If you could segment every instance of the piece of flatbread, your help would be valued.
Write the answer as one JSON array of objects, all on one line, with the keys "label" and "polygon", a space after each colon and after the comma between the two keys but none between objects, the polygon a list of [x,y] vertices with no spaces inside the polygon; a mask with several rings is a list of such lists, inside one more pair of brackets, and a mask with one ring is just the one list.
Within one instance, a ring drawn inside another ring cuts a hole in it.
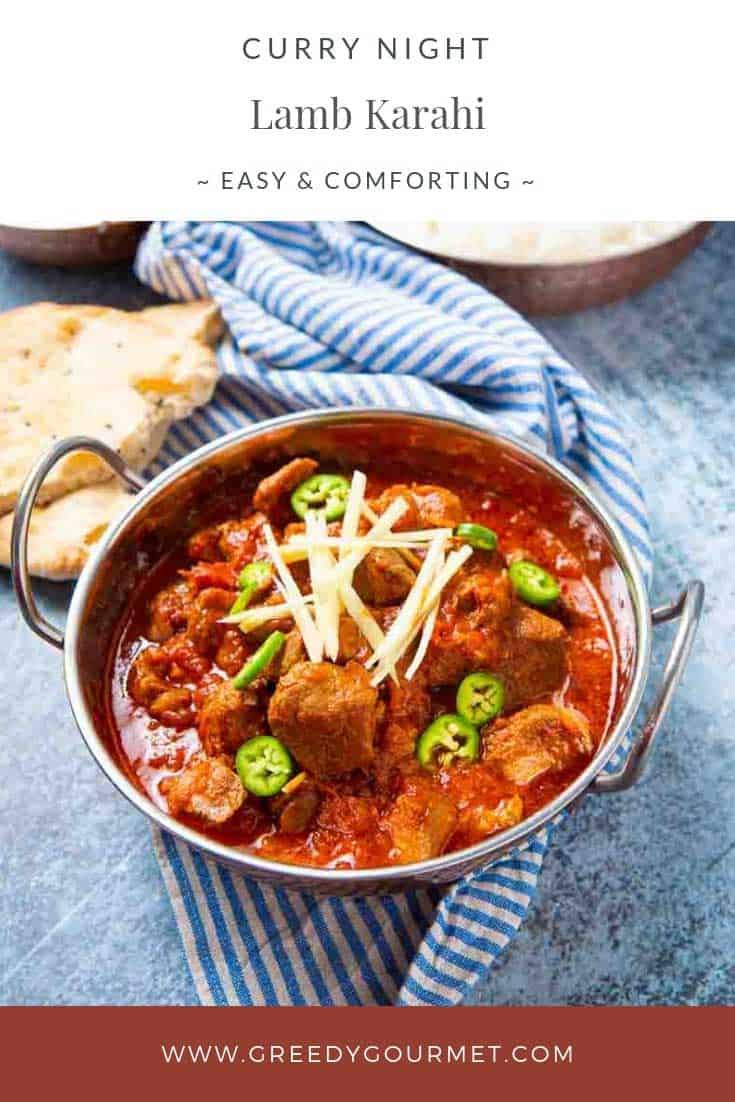
[{"label": "piece of flatbread", "polygon": [[218,307],[211,299],[189,302],[175,303],[145,308],[140,312],[139,316],[181,339],[187,338],[201,341],[210,346],[214,346],[222,335],[224,326]]},{"label": "piece of flatbread", "polygon": [[[70,580],[78,577],[92,548],[111,522],[119,516],[135,495],[126,491],[115,478],[106,482],[77,490],[43,507],[35,508],[32,513],[29,531],[28,550],[29,571],[32,575],[57,581]],[[0,519],[0,565],[10,566],[10,545],[13,514],[7,514]]]},{"label": "piece of flatbread", "polygon": [[[157,453],[170,424],[209,400],[219,377],[213,345],[223,330],[216,307],[208,301],[154,307],[135,313],[94,306],[69,306],[41,303],[0,314],[0,514],[12,509],[27,471],[52,442],[78,433],[96,438],[115,448],[130,466],[141,471]],[[111,478],[108,466],[90,453],[78,452],[61,461],[45,480],[38,502],[49,502],[75,489]]]}]

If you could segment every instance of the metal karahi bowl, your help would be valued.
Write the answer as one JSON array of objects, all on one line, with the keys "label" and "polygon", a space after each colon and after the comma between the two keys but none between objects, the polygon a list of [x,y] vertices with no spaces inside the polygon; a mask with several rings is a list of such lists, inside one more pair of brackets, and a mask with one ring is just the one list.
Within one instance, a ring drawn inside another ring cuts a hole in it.
[{"label": "metal karahi bowl", "polygon": [[[525,844],[536,831],[588,793],[607,793],[629,787],[641,775],[687,660],[701,612],[704,586],[694,580],[672,604],[651,611],[642,576],[631,547],[603,502],[561,464],[520,441],[448,419],[402,411],[361,409],[311,411],[282,417],[231,433],[193,452],[148,483],[124,465],[117,454],[98,441],[77,436],[54,445],[29,474],[16,509],[12,550],[13,580],[20,609],[29,626],[44,639],[63,650],[65,680],[71,710],[88,749],[111,783],[151,821],[211,858],[257,878],[285,887],[340,894],[388,892],[423,883],[449,883]],[[552,498],[593,531],[601,561],[607,564],[604,598],[620,625],[621,679],[612,726],[589,765],[556,799],[517,825],[471,847],[416,864],[356,870],[338,870],[281,864],[221,843],[180,823],[158,808],[137,784],[115,750],[105,705],[109,657],[131,594],[162,553],[198,527],[214,494],[226,492],[248,468],[273,469],[282,460],[304,452],[363,466],[395,447],[396,433],[400,432],[401,462],[414,463],[417,478],[441,478],[441,472],[461,468],[468,478],[502,486],[503,472],[513,472],[536,501]],[[73,450],[89,450],[104,458],[127,486],[138,491],[127,510],[99,541],[75,589],[64,634],[41,615],[35,603],[27,567],[26,548],[31,508],[44,477],[59,459]],[[602,772],[632,729],[648,677],[653,625],[679,618],[679,626],[649,714],[632,735],[632,749],[626,764],[615,773]]]}]

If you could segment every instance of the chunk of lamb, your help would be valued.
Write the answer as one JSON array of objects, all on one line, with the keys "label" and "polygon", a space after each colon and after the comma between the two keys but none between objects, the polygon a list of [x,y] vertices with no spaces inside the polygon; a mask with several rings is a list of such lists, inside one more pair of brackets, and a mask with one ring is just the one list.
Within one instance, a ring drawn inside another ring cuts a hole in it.
[{"label": "chunk of lamb", "polygon": [[222,556],[219,544],[220,532],[220,525],[211,525],[194,533],[187,542],[187,553],[189,558],[194,561],[204,561],[211,562],[220,561]]},{"label": "chunk of lamb", "polygon": [[505,651],[514,605],[513,589],[507,571],[491,559],[488,564],[479,559],[475,566],[473,557],[468,567],[461,571],[445,592],[428,652],[423,667],[431,687],[458,684],[466,674],[478,669],[494,670],[499,664]]},{"label": "chunk of lamb", "polygon": [[[372,650],[355,622],[349,616],[341,615],[339,622],[339,647],[336,662],[342,665],[353,660],[363,663],[372,652]],[[299,629],[293,628],[286,632],[286,640],[282,650],[271,663],[266,672],[269,678],[274,680],[283,676],[295,665],[306,660],[306,652]]]},{"label": "chunk of lamb", "polygon": [[162,647],[149,647],[142,651],[136,658],[130,670],[127,687],[130,694],[135,703],[147,709],[150,715],[166,726],[177,728],[185,728],[192,724],[194,717],[192,706],[192,696],[189,690],[173,684],[165,678],[172,660]]},{"label": "chunk of lamb", "polygon": [[411,490],[418,509],[420,524],[425,527],[454,527],[463,521],[464,515],[462,504],[457,495],[443,487],[429,484],[425,485],[412,485]]},{"label": "chunk of lamb", "polygon": [[256,489],[253,498],[255,508],[267,512],[280,501],[283,496],[292,491],[303,481],[315,473],[318,468],[318,464],[315,460],[308,458],[296,458],[283,466],[271,475],[261,480]]},{"label": "chunk of lamb", "polygon": [[523,802],[519,794],[503,799],[493,807],[482,804],[471,805],[461,816],[458,831],[462,837],[462,844],[470,845],[482,840],[497,832],[516,825],[523,817]]},{"label": "chunk of lamb", "polygon": [[187,580],[181,579],[164,588],[150,602],[149,611],[148,638],[157,643],[165,642],[176,632],[183,629],[186,625],[187,619],[187,608],[192,598],[192,587]]},{"label": "chunk of lamb", "polygon": [[407,663],[403,660],[397,668],[397,683],[391,678],[386,679],[384,691],[386,695],[383,721],[380,734],[380,765],[390,767],[389,758],[393,760],[413,756],[417,737],[428,724],[431,717],[431,701],[423,669],[419,669],[410,682],[404,676]]},{"label": "chunk of lamb", "polygon": [[377,690],[371,686],[369,677],[361,665],[353,661],[343,667],[327,663],[298,662],[280,679],[269,704],[268,719],[272,733],[288,747],[301,767],[317,777],[332,777],[355,769],[368,767],[373,759],[373,746],[376,724]]},{"label": "chunk of lamb", "polygon": [[224,559],[238,564],[251,558],[261,541],[261,529],[267,518],[259,511],[244,519],[227,521],[198,531],[188,540],[187,551],[189,556],[193,561],[219,562]]},{"label": "chunk of lamb", "polygon": [[457,824],[457,811],[451,799],[423,778],[417,777],[407,781],[403,791],[398,797],[384,821],[391,837],[393,848],[393,857],[402,863],[411,863],[426,860],[441,854]]},{"label": "chunk of lamb", "polygon": [[287,631],[283,649],[276,655],[267,668],[265,672],[268,678],[276,680],[284,675],[295,665],[306,660],[306,652],[300,632],[296,627]]},{"label": "chunk of lamb", "polygon": [[566,631],[558,621],[533,609],[520,605],[515,610],[512,618],[506,653],[496,670],[503,683],[505,692],[505,710],[512,711],[561,689],[567,676]]},{"label": "chunk of lamb", "polygon": [[[242,565],[251,559],[260,546],[265,543],[262,531],[263,525],[268,522],[263,512],[257,512],[242,520],[225,522],[220,527],[219,547],[227,560]],[[264,583],[263,588],[268,588],[270,583]]]},{"label": "chunk of lamb", "polygon": [[561,772],[583,757],[591,755],[594,746],[586,719],[571,709],[542,704],[537,704],[522,710],[506,719],[498,720],[484,730],[487,734],[484,759],[498,768],[507,781],[524,787],[547,773]]},{"label": "chunk of lamb", "polygon": [[387,488],[373,504],[375,511],[382,514],[395,499],[402,498],[409,508],[394,526],[394,530],[401,531],[432,527],[454,527],[463,520],[463,510],[461,502],[457,495],[446,488],[429,484],[421,485],[396,484]]},{"label": "chunk of lamb", "polygon": [[206,753],[212,757],[234,753],[245,740],[264,731],[264,718],[259,707],[257,693],[248,689],[241,691],[235,688],[231,682],[225,681],[215,686],[207,695],[199,714],[198,727],[201,742]]},{"label": "chunk of lamb", "polygon": [[250,653],[243,634],[235,627],[225,627],[219,642],[215,656],[215,664],[228,675],[232,677],[237,674],[248,657]]},{"label": "chunk of lamb", "polygon": [[[282,619],[270,619],[247,633],[250,640],[260,643],[264,641],[276,630],[287,634],[293,629],[293,621],[289,614]],[[274,593],[258,602],[265,606],[278,605],[283,605],[283,596],[279,593]],[[291,565],[291,572],[298,585],[298,577],[296,568],[307,564],[296,563]]]},{"label": "chunk of lamb", "polygon": [[229,613],[233,600],[233,594],[229,590],[217,588],[207,588],[200,592],[190,608],[187,625],[187,634],[198,653],[211,657],[217,650],[227,627],[218,622]]},{"label": "chunk of lamb", "polygon": [[567,674],[566,631],[558,621],[515,600],[507,571],[483,568],[460,574],[458,581],[445,594],[424,665],[430,686],[456,685],[469,673],[482,668],[500,676],[505,690],[505,711],[512,711],[561,689]]},{"label": "chunk of lamb", "polygon": [[350,616],[342,615],[339,620],[338,629],[338,646],[337,663],[344,664],[352,660],[359,661],[363,663],[371,652],[370,647],[355,621]]},{"label": "chunk of lamb", "polygon": [[[349,615],[342,615],[339,620],[338,633],[338,650],[336,662],[343,665],[353,660],[363,664],[372,653],[372,648],[354,620]],[[381,617],[380,610],[373,609],[374,617],[380,626]]]},{"label": "chunk of lamb", "polygon": [[169,812],[174,815],[184,812],[194,815],[209,823],[220,824],[231,818],[244,802],[245,791],[237,775],[225,760],[205,757],[193,761],[180,773],[161,782],[161,790],[167,800]]},{"label": "chunk of lamb", "polygon": [[409,593],[416,579],[416,574],[401,555],[397,551],[390,548],[375,548],[368,553],[355,570],[353,584],[357,593],[366,604],[381,607],[401,603]]},{"label": "chunk of lamb", "polygon": [[417,530],[420,526],[418,507],[408,485],[397,484],[389,487],[381,493],[379,497],[370,503],[374,511],[379,514],[383,514],[396,499],[402,499],[408,508],[393,526],[395,532]]},{"label": "chunk of lamb", "polygon": [[184,577],[192,584],[194,594],[210,588],[221,589],[226,589],[234,593],[236,586],[237,572],[231,563],[222,561],[212,562],[199,561],[195,563],[191,568],[181,572]]},{"label": "chunk of lamb", "polygon": [[[286,543],[295,537],[304,536],[306,529],[306,524],[302,521],[293,521],[285,525],[283,532],[283,542]],[[331,537],[339,537],[341,534],[341,521],[334,521],[327,524],[327,535]]]}]

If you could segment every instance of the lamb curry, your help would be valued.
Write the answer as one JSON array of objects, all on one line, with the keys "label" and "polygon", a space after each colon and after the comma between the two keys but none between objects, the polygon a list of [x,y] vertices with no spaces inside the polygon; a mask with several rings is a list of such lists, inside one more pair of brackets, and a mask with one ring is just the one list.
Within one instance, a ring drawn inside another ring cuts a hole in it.
[{"label": "lamb curry", "polygon": [[480,487],[394,480],[390,464],[342,472],[300,456],[264,477],[228,518],[198,530],[156,566],[132,600],[112,660],[109,707],[119,754],[138,785],[169,814],[220,841],[280,862],[345,869],[407,864],[469,846],[520,822],[560,793],[586,766],[609,727],[617,693],[617,648],[606,608],[585,561],[533,507]]}]

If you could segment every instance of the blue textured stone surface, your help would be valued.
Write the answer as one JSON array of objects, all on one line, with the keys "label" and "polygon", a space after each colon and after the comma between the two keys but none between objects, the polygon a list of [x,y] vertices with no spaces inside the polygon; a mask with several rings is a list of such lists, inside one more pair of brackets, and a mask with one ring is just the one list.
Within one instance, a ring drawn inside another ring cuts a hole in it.
[{"label": "blue textured stone surface", "polygon": [[[732,407],[735,400],[735,224],[723,224],[669,279],[630,301],[540,325],[557,347],[595,382],[622,418],[632,441],[650,508],[656,555],[654,602],[665,602],[692,576],[703,577],[708,587],[704,625],[647,783],[624,795],[589,798],[559,830],[544,870],[535,906],[514,945],[469,1001],[494,1004],[694,1004],[735,1002],[735,662],[735,573],[732,569],[735,456]],[[60,656],[29,633],[15,612],[7,573],[0,571],[0,714],[0,1003],[189,1004],[197,1001],[144,820],[115,793],[86,753],[69,714],[63,690]],[[44,299],[137,307],[159,301],[123,267],[99,274],[38,269],[0,255],[0,309]],[[43,608],[61,620],[70,587],[39,585]],[[657,679],[672,628],[657,631],[652,679]]]}]

